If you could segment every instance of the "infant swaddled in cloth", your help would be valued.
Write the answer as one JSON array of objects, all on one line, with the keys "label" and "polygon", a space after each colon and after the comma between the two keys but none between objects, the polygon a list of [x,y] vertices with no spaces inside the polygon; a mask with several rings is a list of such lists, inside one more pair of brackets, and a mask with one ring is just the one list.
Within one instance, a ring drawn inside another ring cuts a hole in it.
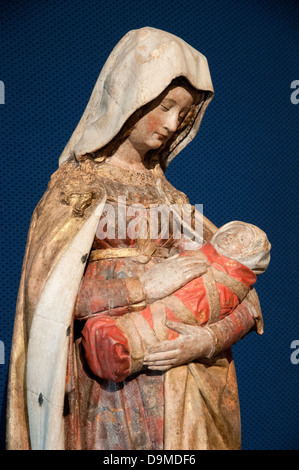
[{"label": "infant swaddled in cloth", "polygon": [[257,275],[261,274],[267,269],[270,259],[270,252],[271,246],[265,233],[256,226],[244,222],[234,221],[223,226],[215,233],[210,242],[205,244],[199,249],[183,253],[178,256],[198,256],[207,260],[209,266],[205,274],[194,279],[168,297],[153,303],[140,312],[133,312],[117,317],[104,314],[96,315],[87,321],[82,332],[82,344],[85,351],[87,362],[92,372],[98,377],[116,382],[120,382],[130,375],[139,371],[143,368],[143,361],[148,348],[159,341],[175,339],[179,335],[164,324],[168,320],[203,327],[222,319],[233,312],[246,296],[252,286],[256,281]]}]

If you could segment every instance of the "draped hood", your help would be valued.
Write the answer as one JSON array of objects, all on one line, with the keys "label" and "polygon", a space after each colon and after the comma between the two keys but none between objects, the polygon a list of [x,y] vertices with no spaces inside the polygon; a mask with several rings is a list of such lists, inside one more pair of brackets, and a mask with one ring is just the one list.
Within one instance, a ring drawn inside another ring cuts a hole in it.
[{"label": "draped hood", "polygon": [[194,137],[198,131],[205,111],[214,94],[207,58],[184,41],[170,33],[149,27],[130,31],[120,40],[107,59],[95,85],[89,101],[80,121],[63,152],[59,160],[60,164],[74,154],[77,156],[95,152],[109,143],[119,132],[127,120],[137,110],[159,96],[176,77],[185,77],[195,89],[204,91],[204,100],[197,105],[197,110],[195,119],[171,144],[165,151],[162,157],[165,168],[170,162]]}]

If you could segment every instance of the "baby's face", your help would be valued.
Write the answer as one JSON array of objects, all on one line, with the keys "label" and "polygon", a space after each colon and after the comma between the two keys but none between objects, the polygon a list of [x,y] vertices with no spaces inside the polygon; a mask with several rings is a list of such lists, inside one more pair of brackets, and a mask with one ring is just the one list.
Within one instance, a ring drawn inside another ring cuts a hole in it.
[{"label": "baby's face", "polygon": [[253,243],[252,232],[244,227],[236,226],[237,227],[232,227],[223,232],[218,235],[216,234],[213,244],[215,246],[216,250],[228,257],[233,256],[237,256],[241,254],[249,251]]}]

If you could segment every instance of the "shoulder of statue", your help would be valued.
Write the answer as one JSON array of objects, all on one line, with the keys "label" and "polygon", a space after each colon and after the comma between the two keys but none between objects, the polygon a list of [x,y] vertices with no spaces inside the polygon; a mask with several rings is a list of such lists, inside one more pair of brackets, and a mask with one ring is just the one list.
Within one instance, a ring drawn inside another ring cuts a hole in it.
[{"label": "shoulder of statue", "polygon": [[70,206],[73,217],[83,217],[86,209],[94,205],[95,201],[99,201],[105,196],[105,188],[101,173],[93,162],[89,158],[79,161],[74,157],[72,157],[60,165],[60,166],[52,176],[48,185],[46,192],[36,208],[36,212],[39,213],[47,206],[51,205],[58,214],[60,206]]},{"label": "shoulder of statue", "polygon": [[164,174],[161,178],[162,182],[162,189],[166,196],[168,200],[171,204],[177,204],[181,206],[186,205],[184,204],[189,204],[189,200],[185,193],[175,188],[166,178]]}]

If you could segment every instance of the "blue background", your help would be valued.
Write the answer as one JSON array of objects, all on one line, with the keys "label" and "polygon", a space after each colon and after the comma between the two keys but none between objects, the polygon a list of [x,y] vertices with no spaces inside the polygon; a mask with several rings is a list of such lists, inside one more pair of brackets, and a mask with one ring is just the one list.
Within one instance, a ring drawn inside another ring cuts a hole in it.
[{"label": "blue background", "polygon": [[299,449],[298,412],[299,366],[291,363],[291,341],[299,340],[298,321],[298,251],[297,247],[298,217],[297,185],[299,140],[298,135],[299,106],[291,103],[291,82],[299,79],[298,62],[299,27],[297,1],[253,0],[244,1],[226,0],[117,1],[75,0],[57,1],[35,0],[25,1],[2,1],[0,6],[1,28],[1,62],[0,79],[5,83],[5,105],[0,105],[1,125],[1,300],[0,339],[5,345],[5,364],[0,364],[0,449],[5,447],[5,413],[7,377],[15,306],[28,227],[33,210],[44,192],[51,174],[56,170],[59,156],[81,117],[101,68],[115,44],[131,29],[150,26],[166,30],[180,37],[207,56],[215,90],[215,96],[206,113],[198,137],[176,158],[167,171],[167,177],[174,186],[187,194],[191,203],[203,203],[205,215],[219,226],[231,220],[243,220],[257,225],[266,231],[272,244],[272,259],[269,269],[258,281],[257,287],[265,321],[265,332],[262,337],[252,333],[233,347],[237,370],[243,430],[243,449]]}]

